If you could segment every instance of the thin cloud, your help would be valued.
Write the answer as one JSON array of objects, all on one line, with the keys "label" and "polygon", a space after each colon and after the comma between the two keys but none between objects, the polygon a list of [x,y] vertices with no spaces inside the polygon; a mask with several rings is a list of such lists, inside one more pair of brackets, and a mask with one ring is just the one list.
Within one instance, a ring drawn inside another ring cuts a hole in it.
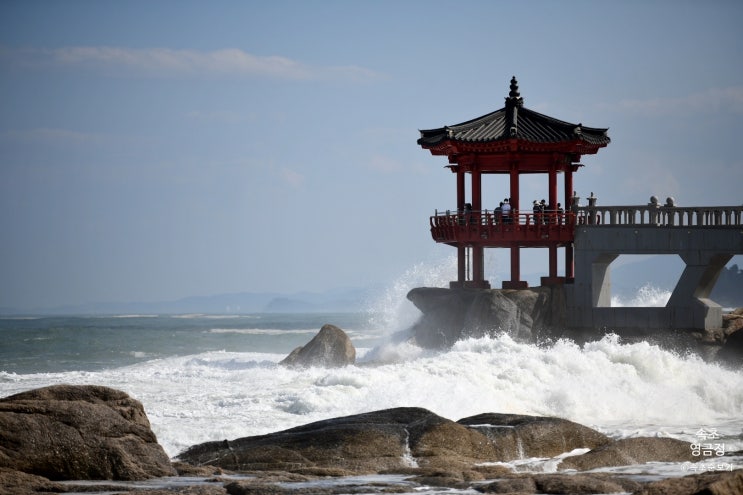
[{"label": "thin cloud", "polygon": [[736,86],[725,88],[710,88],[704,91],[687,95],[683,97],[673,98],[628,99],[611,104],[602,105],[603,108],[624,113],[652,116],[686,115],[693,113],[705,113],[725,111],[736,114],[743,114],[743,87]]},{"label": "thin cloud", "polygon": [[299,188],[303,185],[304,181],[304,176],[296,171],[290,169],[284,168],[280,172],[281,179],[286,183],[295,188]]},{"label": "thin cloud", "polygon": [[341,79],[359,81],[366,81],[379,78],[380,74],[370,69],[357,66],[312,66],[283,56],[261,56],[252,54],[236,48],[229,48],[211,51],[177,50],[166,48],[149,48],[139,49],[105,46],[79,46],[53,49],[26,48],[14,49],[0,46],[0,61],[11,66],[33,68],[46,68],[50,67],[84,69],[117,74],[153,77],[179,77],[183,76],[212,77],[238,76],[273,78],[291,80],[306,80]]}]

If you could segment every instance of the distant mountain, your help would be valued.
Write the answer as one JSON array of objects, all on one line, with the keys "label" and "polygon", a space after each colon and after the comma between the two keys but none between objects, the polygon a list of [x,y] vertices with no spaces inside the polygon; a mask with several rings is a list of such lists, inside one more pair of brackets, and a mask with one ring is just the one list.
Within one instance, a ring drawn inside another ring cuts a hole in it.
[{"label": "distant mountain", "polygon": [[254,292],[232,293],[208,296],[194,296],[171,301],[149,302],[102,302],[47,308],[20,309],[4,307],[0,308],[0,315],[24,315],[33,314],[56,315],[89,314],[189,314],[193,313],[218,314],[236,314],[268,312],[351,312],[364,310],[373,296],[374,289],[366,288],[343,288],[318,293],[304,292],[288,294],[269,292]]}]

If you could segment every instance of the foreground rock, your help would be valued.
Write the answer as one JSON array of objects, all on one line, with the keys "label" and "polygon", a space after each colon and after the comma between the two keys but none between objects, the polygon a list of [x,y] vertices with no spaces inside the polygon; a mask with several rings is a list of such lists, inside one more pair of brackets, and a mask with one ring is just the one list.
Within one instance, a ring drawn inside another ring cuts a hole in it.
[{"label": "foreground rock", "polygon": [[553,474],[520,474],[507,477],[476,487],[479,492],[488,493],[551,494],[568,494],[572,495],[593,494],[624,493],[631,493],[642,488],[641,483],[622,477],[604,473],[596,473],[592,474],[565,475]]},{"label": "foreground rock", "polygon": [[500,459],[505,460],[534,457],[552,457],[581,448],[594,448],[606,445],[612,442],[608,437],[588,427],[560,418],[505,414],[488,413],[462,419],[457,422],[484,433],[496,447],[500,454]]},{"label": "foreground rock", "polygon": [[197,465],[207,464],[234,471],[273,470],[310,474],[348,475],[387,472],[407,472],[411,469],[442,469],[452,473],[459,472],[460,478],[473,475],[461,475],[481,463],[503,462],[526,457],[551,457],[580,448],[597,448],[612,442],[607,437],[587,427],[561,419],[514,415],[484,414],[454,422],[421,408],[396,408],[317,422],[273,434],[243,438],[232,441],[210,442],[193,447],[178,456],[180,460]]},{"label": "foreground rock", "polygon": [[210,442],[193,447],[178,456],[180,460],[198,465],[209,464],[234,471],[275,470],[312,474],[323,473],[339,475],[368,474],[385,471],[446,462],[461,464],[466,458],[470,463],[493,452],[484,436],[421,408],[397,408],[387,410],[321,421],[272,434],[242,438],[234,441]]},{"label": "foreground rock", "polygon": [[743,365],[743,309],[739,309],[728,315],[725,321],[727,324],[725,328],[724,343],[716,356],[722,361],[734,365]]},{"label": "foreground rock", "polygon": [[325,324],[317,335],[307,344],[294,350],[283,360],[279,364],[292,367],[309,367],[313,366],[326,367],[342,367],[355,363],[356,351],[349,337],[342,329],[330,324]]},{"label": "foreground rock", "polygon": [[638,495],[739,495],[743,493],[743,469],[729,472],[724,471],[686,476],[681,478],[671,478],[650,483],[634,493]]},{"label": "foreground rock", "polygon": [[29,391],[0,399],[0,468],[41,476],[53,480],[139,480],[176,474],[167,455],[157,442],[141,403],[121,391],[99,386],[80,386],[60,385]]},{"label": "foreground rock", "polygon": [[693,456],[688,442],[670,438],[641,437],[618,440],[592,450],[583,455],[568,457],[560,463],[560,469],[575,469],[583,471],[605,467],[639,464],[650,462],[696,462],[700,458]]}]

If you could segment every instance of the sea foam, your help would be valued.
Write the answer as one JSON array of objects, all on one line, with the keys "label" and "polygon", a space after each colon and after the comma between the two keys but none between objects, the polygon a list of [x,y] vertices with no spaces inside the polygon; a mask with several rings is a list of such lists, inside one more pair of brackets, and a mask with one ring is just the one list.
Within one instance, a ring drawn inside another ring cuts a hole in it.
[{"label": "sea foam", "polygon": [[740,434],[738,421],[743,410],[743,375],[703,361],[693,356],[682,356],[647,343],[624,343],[612,335],[582,347],[564,340],[548,346],[518,343],[506,335],[460,341],[448,352],[423,352],[413,357],[407,349],[382,364],[367,363],[339,369],[311,368],[297,371],[276,365],[285,356],[267,353],[210,352],[192,356],[157,359],[124,368],[91,372],[73,372],[14,376],[12,380],[0,380],[1,395],[55,383],[93,383],[123,389],[143,403],[159,441],[171,456],[196,443],[274,432],[318,420],[393,407],[408,406],[423,407],[452,420],[486,412],[558,416],[591,426],[617,437],[639,434],[688,436],[701,427],[716,427],[729,436]]}]

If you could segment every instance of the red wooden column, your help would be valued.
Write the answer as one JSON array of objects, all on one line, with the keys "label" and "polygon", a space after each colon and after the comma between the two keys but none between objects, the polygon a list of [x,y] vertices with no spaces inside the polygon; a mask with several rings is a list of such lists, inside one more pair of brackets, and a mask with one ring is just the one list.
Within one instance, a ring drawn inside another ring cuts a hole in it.
[{"label": "red wooden column", "polygon": [[[472,279],[475,286],[479,287],[483,285],[484,279],[484,247],[480,244],[476,244],[472,246]],[[479,221],[482,208],[482,187],[481,172],[479,167],[475,166],[471,174],[472,206],[473,211],[477,212],[475,218]]]},{"label": "red wooden column", "polygon": [[514,224],[518,223],[516,215],[518,214],[519,202],[519,177],[518,162],[516,162],[511,165],[510,176],[510,202],[512,210],[512,215],[514,215]]},{"label": "red wooden column", "polygon": [[548,207],[551,209],[555,209],[558,201],[557,171],[557,167],[554,162],[551,166],[550,164],[548,179],[549,183],[549,200]]},{"label": "red wooden column", "polygon": [[[503,281],[502,285],[504,289],[510,289],[525,288],[529,286],[524,282],[520,281],[520,247],[514,242],[510,247],[511,281]],[[518,224],[519,220],[519,163],[515,161],[511,164],[510,175],[510,193],[511,215],[512,221],[514,225]]]},{"label": "red wooden column", "polygon": [[[571,212],[572,200],[574,191],[573,176],[573,164],[568,164],[565,170],[564,186],[565,200],[564,209],[566,213]],[[565,274],[566,278],[571,280],[574,279],[574,262],[573,245],[569,243],[565,248]],[[565,222],[567,223],[570,217],[566,217]]]},{"label": "red wooden column", "polygon": [[[557,172],[557,163],[558,157],[554,157],[554,162],[550,165],[548,174],[549,188],[549,209],[556,211],[558,199]],[[551,283],[557,282],[558,273],[557,270],[557,247],[554,243],[549,246],[549,277]]]},{"label": "red wooden column", "polygon": [[[457,244],[458,277],[457,282],[463,287],[466,280],[466,247],[461,242]],[[464,173],[458,166],[456,170],[457,184],[457,207],[458,213],[464,211],[465,197],[465,180]]]},{"label": "red wooden column", "polygon": [[465,180],[464,173],[458,166],[456,171],[457,185],[457,207],[458,211],[463,211],[465,202]]}]

